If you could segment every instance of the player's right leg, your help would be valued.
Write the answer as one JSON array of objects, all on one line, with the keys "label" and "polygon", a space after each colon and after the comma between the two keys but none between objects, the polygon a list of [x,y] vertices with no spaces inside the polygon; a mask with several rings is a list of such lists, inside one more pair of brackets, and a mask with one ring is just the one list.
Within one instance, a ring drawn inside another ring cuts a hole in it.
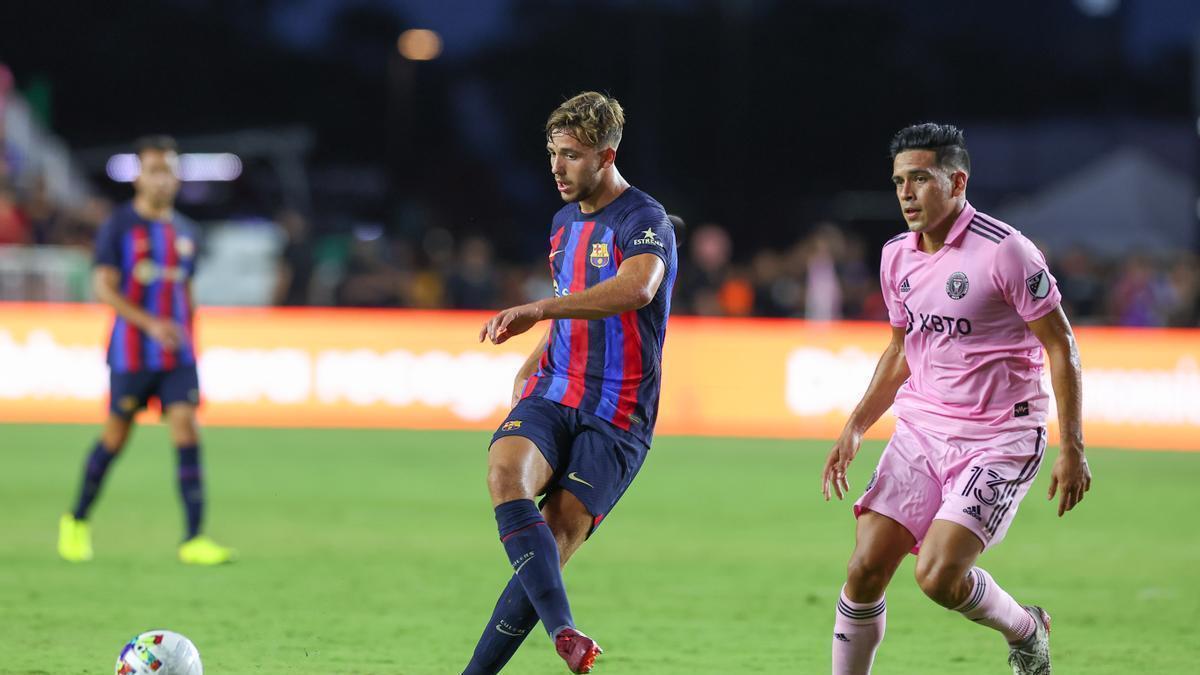
[{"label": "player's right leg", "polygon": [[561,574],[561,559],[555,537],[534,499],[546,491],[558,463],[557,448],[569,443],[566,409],[544,400],[532,398],[519,402],[496,433],[489,450],[487,479],[500,537],[515,573],[502,595],[465,671],[469,675],[498,672],[540,618],[553,640],[560,631],[574,626]]},{"label": "player's right leg", "polygon": [[112,373],[110,377],[110,411],[99,438],[85,460],[83,474],[77,498],[71,512],[60,517],[58,547],[59,554],[64,560],[75,562],[92,560],[93,552],[87,518],[112,463],[126,444],[132,427],[132,417],[145,403],[145,392],[150,380],[145,373]]},{"label": "player's right leg", "polygon": [[496,440],[489,453],[488,485],[494,508],[500,537],[515,573],[544,626],[553,639],[563,629],[575,627],[562,578],[557,540],[534,500],[543,491],[553,475],[553,469],[536,445],[526,437],[510,436]]},{"label": "player's right leg", "polygon": [[870,511],[860,513],[856,528],[856,545],[847,567],[847,577],[837,605],[832,646],[832,671],[834,675],[862,675],[870,672],[877,648],[882,641],[886,627],[886,612],[885,591],[898,566],[917,542],[906,527],[886,516]]},{"label": "player's right leg", "polygon": [[856,546],[848,567],[847,580],[838,602],[832,646],[834,675],[858,675],[870,672],[876,650],[883,638],[886,625],[886,606],[884,593],[897,567],[907,553],[919,546],[941,503],[941,484],[926,468],[934,443],[919,431],[900,420],[888,445],[881,456],[875,472],[854,507],[857,517]]}]

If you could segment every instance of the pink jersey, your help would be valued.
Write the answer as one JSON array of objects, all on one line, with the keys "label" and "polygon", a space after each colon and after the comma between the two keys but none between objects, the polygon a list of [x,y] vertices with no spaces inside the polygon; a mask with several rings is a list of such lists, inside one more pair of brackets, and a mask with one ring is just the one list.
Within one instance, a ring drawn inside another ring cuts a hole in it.
[{"label": "pink jersey", "polygon": [[950,230],[944,247],[932,255],[919,250],[920,233],[899,234],[884,245],[881,263],[881,283],[892,326],[906,328],[905,351],[911,375],[899,390],[894,403],[895,414],[902,420],[923,429],[963,438],[984,438],[1007,432],[1044,426],[1049,398],[1042,384],[1043,348],[1025,323],[1044,317],[1060,304],[1061,295],[1040,251],[1017,230],[974,209],[968,202]]}]

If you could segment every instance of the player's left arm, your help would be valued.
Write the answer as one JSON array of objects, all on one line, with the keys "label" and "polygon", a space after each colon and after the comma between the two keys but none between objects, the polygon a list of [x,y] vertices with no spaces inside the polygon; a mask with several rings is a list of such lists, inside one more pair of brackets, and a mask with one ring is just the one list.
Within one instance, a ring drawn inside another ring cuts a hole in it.
[{"label": "player's left arm", "polygon": [[1091,484],[1091,474],[1085,454],[1082,427],[1082,385],[1081,364],[1077,345],[1071,326],[1061,306],[1057,306],[1047,314],[1026,324],[1045,348],[1050,366],[1052,384],[1057,404],[1060,432],[1060,451],[1052,471],[1047,499],[1053,499],[1056,491],[1060,491],[1059,516],[1072,509],[1082,501]]},{"label": "player's left arm", "polygon": [[650,303],[656,295],[665,275],[666,267],[661,257],[652,253],[643,253],[624,259],[614,277],[587,289],[567,295],[549,298],[511,308],[498,313],[483,326],[479,335],[480,342],[486,339],[497,345],[512,337],[525,332],[544,319],[601,319],[640,309]]}]

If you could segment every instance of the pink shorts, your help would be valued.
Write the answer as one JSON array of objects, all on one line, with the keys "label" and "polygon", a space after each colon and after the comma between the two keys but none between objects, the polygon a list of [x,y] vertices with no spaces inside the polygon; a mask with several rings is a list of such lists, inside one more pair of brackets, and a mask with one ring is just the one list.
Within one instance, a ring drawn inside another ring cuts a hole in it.
[{"label": "pink shorts", "polygon": [[912,533],[917,542],[912,553],[917,552],[933,520],[940,519],[957,523],[969,529],[989,548],[1002,540],[1041,465],[1046,443],[1045,428],[1003,433],[988,439],[967,439],[939,436],[897,419],[895,431],[862,495],[853,506],[856,517],[869,510],[896,520]]}]

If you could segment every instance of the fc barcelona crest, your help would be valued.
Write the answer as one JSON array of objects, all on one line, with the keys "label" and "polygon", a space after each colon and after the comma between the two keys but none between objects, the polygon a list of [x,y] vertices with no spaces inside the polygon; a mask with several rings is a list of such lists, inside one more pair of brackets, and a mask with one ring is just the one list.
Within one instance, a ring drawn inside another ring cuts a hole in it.
[{"label": "fc barcelona crest", "polygon": [[610,257],[607,243],[594,243],[591,250],[590,259],[591,265],[597,268],[602,268],[609,264]]}]

